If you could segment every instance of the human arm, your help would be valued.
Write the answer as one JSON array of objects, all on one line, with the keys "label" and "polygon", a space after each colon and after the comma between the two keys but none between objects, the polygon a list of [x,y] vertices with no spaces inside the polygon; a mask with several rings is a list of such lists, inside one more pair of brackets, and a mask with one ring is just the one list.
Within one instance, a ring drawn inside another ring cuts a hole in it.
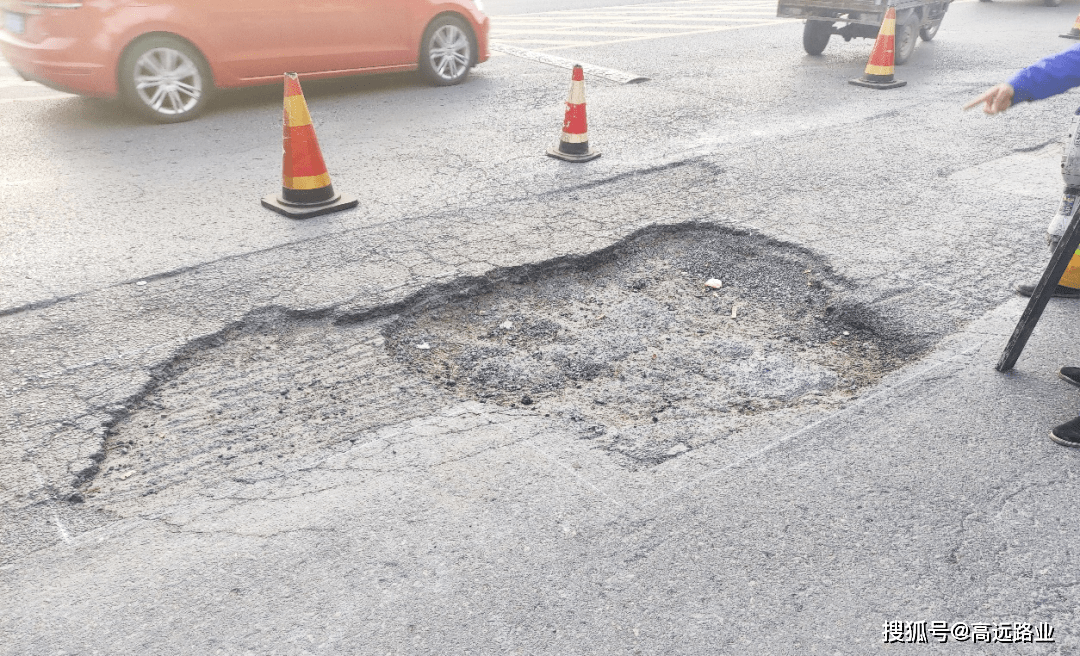
[{"label": "human arm", "polygon": [[965,105],[964,110],[983,104],[985,114],[996,114],[1006,110],[1014,103],[1038,100],[1062,93],[1080,85],[1080,43],[1062,52],[1044,59],[1018,73],[1007,83],[996,85],[977,98]]},{"label": "human arm", "polygon": [[1080,43],[1066,50],[1042,60],[1016,74],[1009,82],[1015,91],[1013,102],[1031,101],[1038,100],[1062,93],[1080,85]]}]

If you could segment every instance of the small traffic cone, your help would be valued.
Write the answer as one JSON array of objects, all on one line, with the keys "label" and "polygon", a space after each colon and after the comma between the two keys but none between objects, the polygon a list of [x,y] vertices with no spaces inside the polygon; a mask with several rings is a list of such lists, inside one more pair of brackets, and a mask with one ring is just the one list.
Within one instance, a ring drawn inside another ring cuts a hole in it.
[{"label": "small traffic cone", "polygon": [[284,83],[283,145],[282,188],[280,196],[268,195],[261,200],[263,206],[291,218],[307,218],[351,208],[358,205],[358,199],[335,193],[320,150],[305,99],[296,73],[286,73]]},{"label": "small traffic cone", "polygon": [[1077,40],[1080,40],[1080,15],[1078,15],[1071,30],[1066,34],[1058,35],[1062,38]]},{"label": "small traffic cone", "polygon": [[570,162],[585,162],[600,157],[600,152],[590,149],[588,139],[583,68],[579,65],[575,65],[573,69],[571,86],[568,98],[562,132],[558,145],[548,149],[547,155]]},{"label": "small traffic cone", "polygon": [[895,29],[896,15],[894,7],[889,6],[881,26],[863,76],[859,79],[848,80],[852,84],[877,89],[886,89],[905,86],[907,81],[899,81],[894,79],[894,67]]}]

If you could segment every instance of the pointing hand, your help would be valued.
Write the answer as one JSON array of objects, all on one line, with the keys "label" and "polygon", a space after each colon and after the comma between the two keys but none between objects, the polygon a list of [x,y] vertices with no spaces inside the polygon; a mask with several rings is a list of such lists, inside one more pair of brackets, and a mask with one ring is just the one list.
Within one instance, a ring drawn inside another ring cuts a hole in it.
[{"label": "pointing hand", "polygon": [[967,110],[982,104],[985,104],[983,111],[989,115],[997,114],[1006,110],[1011,106],[1014,94],[1014,88],[1006,82],[993,87],[977,98],[965,105],[962,109]]}]

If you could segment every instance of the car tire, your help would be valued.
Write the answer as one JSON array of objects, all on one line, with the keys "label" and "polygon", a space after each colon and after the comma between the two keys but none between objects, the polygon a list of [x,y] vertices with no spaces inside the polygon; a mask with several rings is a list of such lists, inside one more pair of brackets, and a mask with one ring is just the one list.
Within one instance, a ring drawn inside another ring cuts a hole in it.
[{"label": "car tire", "polygon": [[812,56],[818,56],[822,54],[826,47],[830,39],[832,33],[833,23],[825,21],[811,20],[807,20],[804,26],[803,37],[803,44],[805,52]]},{"label": "car tire", "polygon": [[470,28],[460,18],[450,15],[442,15],[433,20],[424,31],[419,62],[419,68],[424,77],[436,86],[448,86],[458,84],[465,79],[476,60],[476,40]]},{"label": "car tire", "polygon": [[901,24],[897,26],[895,38],[895,65],[903,65],[909,60],[913,53],[919,36],[920,28],[920,18],[915,14],[911,14]]},{"label": "car tire", "polygon": [[212,77],[209,66],[200,52],[185,40],[167,35],[154,35],[137,40],[124,51],[118,70],[118,80],[121,97],[129,107],[146,119],[161,123],[174,123],[194,119],[205,109],[213,89]]}]

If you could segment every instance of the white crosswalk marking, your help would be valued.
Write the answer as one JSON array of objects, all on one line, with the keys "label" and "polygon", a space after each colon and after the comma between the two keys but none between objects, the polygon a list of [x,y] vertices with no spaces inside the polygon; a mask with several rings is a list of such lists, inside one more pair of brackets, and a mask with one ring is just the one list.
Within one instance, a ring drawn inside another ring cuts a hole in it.
[{"label": "white crosswalk marking", "polygon": [[499,17],[492,18],[491,38],[495,42],[543,51],[682,36],[763,26],[792,21],[776,18],[776,3],[757,0],[676,0],[651,4],[559,11]]}]

